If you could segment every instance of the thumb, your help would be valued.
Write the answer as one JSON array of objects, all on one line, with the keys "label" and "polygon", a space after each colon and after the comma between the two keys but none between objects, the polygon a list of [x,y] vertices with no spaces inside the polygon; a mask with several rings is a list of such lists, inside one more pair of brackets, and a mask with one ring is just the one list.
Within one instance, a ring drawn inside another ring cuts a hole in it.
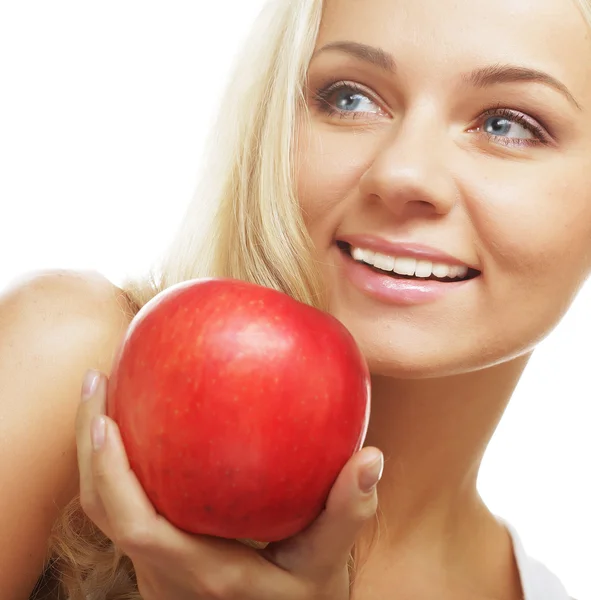
[{"label": "thumb", "polygon": [[273,562],[293,573],[315,579],[322,579],[347,565],[352,548],[359,533],[365,523],[375,515],[377,508],[377,496],[376,487],[382,475],[384,462],[383,453],[376,448],[368,447],[355,454],[344,467],[334,484],[328,497],[325,509],[311,526],[296,536],[269,549]]}]

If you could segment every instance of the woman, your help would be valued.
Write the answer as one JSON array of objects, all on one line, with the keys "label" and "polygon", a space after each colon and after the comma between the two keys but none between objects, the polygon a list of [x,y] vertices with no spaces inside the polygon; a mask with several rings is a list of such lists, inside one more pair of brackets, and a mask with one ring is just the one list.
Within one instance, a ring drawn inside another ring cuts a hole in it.
[{"label": "woman", "polygon": [[[587,0],[501,0],[494,6],[479,0],[281,0],[270,5],[234,78],[216,132],[222,144],[212,162],[211,184],[191,209],[173,247],[152,278],[117,289],[96,274],[49,273],[24,280],[5,294],[0,305],[2,408],[15,454],[4,468],[14,497],[0,522],[2,538],[19,542],[0,551],[2,598],[27,598],[47,557],[49,563],[36,595],[77,599],[194,598],[369,600],[380,598],[565,600],[565,589],[548,570],[525,556],[515,532],[489,512],[477,494],[476,479],[483,453],[536,344],[556,326],[591,271],[591,191],[586,181],[591,164],[591,78],[589,72],[591,5]],[[258,551],[236,542],[187,536],[157,516],[128,468],[116,426],[104,416],[105,377],[92,370],[86,377],[81,404],[77,391],[84,372],[91,367],[108,375],[113,354],[133,314],[156,293],[177,282],[206,275],[233,276],[273,287],[333,313],[351,330],[368,360],[373,377],[372,416],[366,447],[345,466],[318,521],[296,538]],[[202,197],[216,199],[207,239],[198,245],[197,224],[202,217]],[[75,413],[80,479],[76,477]],[[376,484],[381,475],[378,520]]]}]

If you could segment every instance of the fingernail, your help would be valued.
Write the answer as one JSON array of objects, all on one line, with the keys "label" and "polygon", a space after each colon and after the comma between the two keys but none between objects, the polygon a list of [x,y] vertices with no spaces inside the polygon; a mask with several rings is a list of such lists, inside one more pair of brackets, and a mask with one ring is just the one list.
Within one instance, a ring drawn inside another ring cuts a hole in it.
[{"label": "fingernail", "polygon": [[91,437],[93,449],[95,452],[100,450],[103,446],[105,442],[106,434],[106,420],[104,416],[98,416],[93,419],[91,426]]},{"label": "fingernail", "polygon": [[100,373],[94,370],[88,370],[84,378],[82,389],[82,400],[85,401],[89,400],[96,392],[100,378]]},{"label": "fingernail", "polygon": [[372,493],[382,476],[384,465],[384,458],[382,452],[376,450],[372,455],[367,457],[367,461],[359,476],[359,488],[364,493]]}]

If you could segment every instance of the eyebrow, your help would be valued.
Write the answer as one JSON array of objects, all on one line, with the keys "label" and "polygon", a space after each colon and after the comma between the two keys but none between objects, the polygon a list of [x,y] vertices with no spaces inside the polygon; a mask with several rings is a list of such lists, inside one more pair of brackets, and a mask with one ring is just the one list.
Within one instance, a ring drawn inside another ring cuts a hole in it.
[{"label": "eyebrow", "polygon": [[561,82],[549,74],[539,70],[520,66],[498,64],[476,69],[467,75],[462,76],[462,79],[476,87],[486,87],[495,84],[500,83],[521,82],[519,81],[540,83],[551,87],[563,94],[577,109],[582,110],[579,104],[566,86]]},{"label": "eyebrow", "polygon": [[[470,72],[461,75],[462,81],[475,87],[483,88],[502,83],[525,82],[541,83],[558,91],[572,104],[578,109],[582,110],[580,105],[566,86],[557,79],[545,72],[532,68],[508,64],[497,64],[478,68]],[[392,74],[396,73],[397,67],[393,56],[383,50],[383,49],[352,41],[336,41],[325,45],[314,53],[312,59],[327,51],[339,51],[376,66],[382,70]]]},{"label": "eyebrow", "polygon": [[365,62],[367,62],[379,68],[392,74],[396,73],[396,64],[394,58],[389,54],[379,47],[375,47],[360,43],[351,41],[337,41],[329,43],[322,47],[314,53],[312,59],[321,54],[327,51],[341,51]]}]

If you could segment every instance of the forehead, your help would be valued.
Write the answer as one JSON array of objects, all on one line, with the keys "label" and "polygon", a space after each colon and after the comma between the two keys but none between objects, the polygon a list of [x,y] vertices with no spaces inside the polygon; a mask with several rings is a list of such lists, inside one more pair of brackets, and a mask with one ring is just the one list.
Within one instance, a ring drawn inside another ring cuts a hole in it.
[{"label": "forehead", "polygon": [[393,55],[401,72],[439,74],[443,77],[453,72],[493,63],[512,63],[545,70],[562,79],[574,94],[591,98],[591,29],[575,0],[489,0],[325,0],[324,14],[316,48],[337,40],[348,40],[380,47]]}]

